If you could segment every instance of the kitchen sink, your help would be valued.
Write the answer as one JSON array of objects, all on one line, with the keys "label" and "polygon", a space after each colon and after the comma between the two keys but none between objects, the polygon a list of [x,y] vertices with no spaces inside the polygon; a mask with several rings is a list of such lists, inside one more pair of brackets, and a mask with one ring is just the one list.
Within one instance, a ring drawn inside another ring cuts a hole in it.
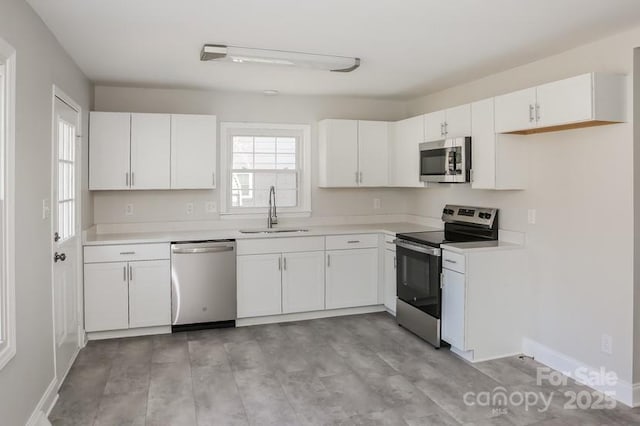
[{"label": "kitchen sink", "polygon": [[308,229],[302,229],[282,228],[263,228],[259,229],[251,229],[241,230],[238,232],[245,234],[249,234],[270,233],[295,233],[308,232]]}]

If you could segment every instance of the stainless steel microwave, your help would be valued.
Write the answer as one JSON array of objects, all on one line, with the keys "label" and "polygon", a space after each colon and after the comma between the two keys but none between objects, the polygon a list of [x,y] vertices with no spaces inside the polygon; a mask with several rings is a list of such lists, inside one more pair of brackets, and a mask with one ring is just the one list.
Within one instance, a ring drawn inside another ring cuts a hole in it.
[{"label": "stainless steel microwave", "polygon": [[470,181],[471,167],[471,137],[461,137],[422,143],[419,145],[420,151],[420,180],[426,182],[449,183],[462,183]]}]

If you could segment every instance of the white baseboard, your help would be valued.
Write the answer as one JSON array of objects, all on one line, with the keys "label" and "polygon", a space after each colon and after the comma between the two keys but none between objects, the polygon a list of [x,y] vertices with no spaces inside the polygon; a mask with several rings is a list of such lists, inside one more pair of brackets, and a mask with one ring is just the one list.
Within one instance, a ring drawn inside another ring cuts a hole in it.
[{"label": "white baseboard", "polygon": [[323,318],[351,315],[379,312],[385,312],[386,308],[382,305],[375,305],[371,306],[337,309],[309,312],[277,315],[258,317],[236,319],[236,325],[237,327],[286,322],[299,321]]},{"label": "white baseboard", "polygon": [[[574,372],[580,369],[595,377],[600,374],[600,370],[575,359],[528,338],[523,338],[523,353],[533,358],[540,363],[560,372]],[[598,385],[593,386],[588,383],[581,383],[597,391],[604,392],[614,392],[614,398],[618,401],[630,407],[640,406],[640,383],[632,384],[619,378],[614,386]]]},{"label": "white baseboard", "polygon": [[49,426],[51,425],[48,419],[48,415],[58,399],[57,388],[57,379],[54,377],[48,386],[40,400],[31,415],[27,421],[26,426]]}]

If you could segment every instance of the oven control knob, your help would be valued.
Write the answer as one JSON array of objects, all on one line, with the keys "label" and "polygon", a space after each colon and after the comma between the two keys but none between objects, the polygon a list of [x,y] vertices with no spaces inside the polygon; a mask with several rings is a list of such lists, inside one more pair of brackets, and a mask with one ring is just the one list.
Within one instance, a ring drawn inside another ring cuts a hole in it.
[{"label": "oven control knob", "polygon": [[485,215],[485,219],[490,219],[492,215],[490,213],[486,213]]},{"label": "oven control knob", "polygon": [[483,213],[479,213],[479,217],[480,219],[484,219],[485,218],[485,214]]}]

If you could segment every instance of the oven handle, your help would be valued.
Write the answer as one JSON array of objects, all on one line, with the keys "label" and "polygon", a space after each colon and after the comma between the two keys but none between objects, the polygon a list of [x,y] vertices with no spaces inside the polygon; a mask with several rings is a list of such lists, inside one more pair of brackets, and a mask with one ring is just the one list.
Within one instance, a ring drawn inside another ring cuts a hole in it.
[{"label": "oven handle", "polygon": [[430,247],[416,244],[408,242],[409,241],[399,239],[395,239],[393,242],[398,246],[412,251],[418,252],[432,256],[441,257],[441,250],[438,248]]}]

